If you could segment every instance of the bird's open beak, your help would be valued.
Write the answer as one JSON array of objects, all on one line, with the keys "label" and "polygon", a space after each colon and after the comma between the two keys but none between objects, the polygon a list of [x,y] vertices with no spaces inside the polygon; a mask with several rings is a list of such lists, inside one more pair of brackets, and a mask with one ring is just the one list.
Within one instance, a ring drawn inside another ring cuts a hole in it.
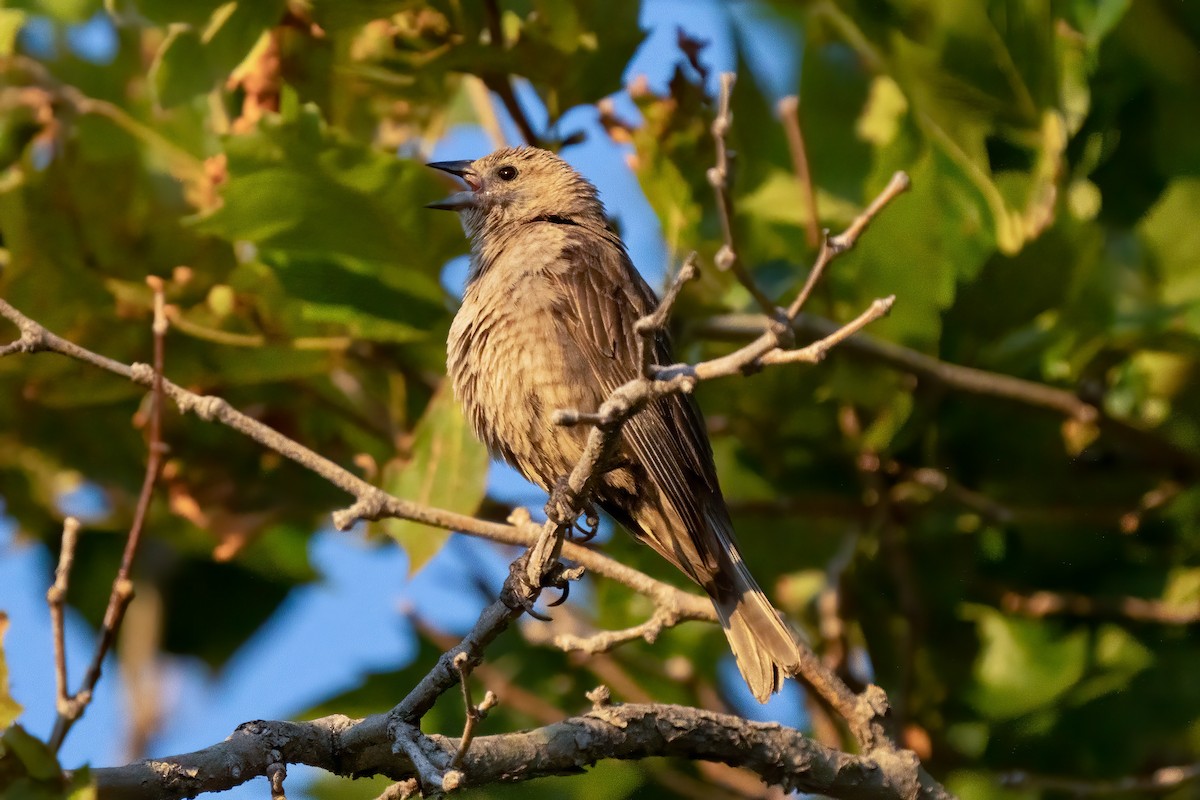
[{"label": "bird's open beak", "polygon": [[426,208],[458,211],[475,207],[478,203],[476,192],[480,187],[480,182],[471,168],[472,162],[468,160],[431,162],[427,166],[459,177],[468,185],[469,189],[455,193],[441,200],[427,204]]}]

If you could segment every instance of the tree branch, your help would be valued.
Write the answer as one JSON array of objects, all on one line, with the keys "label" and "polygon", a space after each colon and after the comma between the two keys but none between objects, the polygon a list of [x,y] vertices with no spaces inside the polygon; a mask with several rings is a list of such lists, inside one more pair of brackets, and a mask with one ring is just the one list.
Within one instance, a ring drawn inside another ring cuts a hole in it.
[{"label": "tree branch", "polygon": [[[1102,432],[1123,440],[1148,453],[1186,477],[1200,476],[1200,454],[1183,448],[1148,431],[1114,418],[1070,391],[1013,376],[946,362],[912,349],[859,332],[843,342],[840,348],[846,352],[922,378],[948,388],[1052,411],[1069,418],[1098,424]],[[695,329],[700,336],[716,339],[738,341],[762,335],[767,323],[762,316],[751,314],[730,314],[713,317],[698,324]],[[793,318],[793,328],[798,335],[822,337],[829,336],[841,328],[836,322],[806,314],[800,314]]]},{"label": "tree branch", "polygon": [[1164,793],[1171,791],[1187,783],[1200,779],[1200,762],[1191,764],[1163,767],[1146,776],[1131,776],[1108,780],[1087,780],[1065,777],[1043,776],[1017,771],[1001,776],[1001,784],[1008,787],[1066,793],[1078,797],[1095,796],[1111,794]]},{"label": "tree branch", "polygon": [[[912,753],[880,751],[867,756],[855,756],[822,746],[792,728],[743,720],[739,717],[680,706],[632,704],[597,708],[588,713],[531,731],[476,737],[462,764],[463,787],[529,780],[545,776],[574,774],[602,759],[634,760],[662,756],[681,756],[719,762],[752,770],[768,782],[792,790],[840,798],[929,798],[939,800],[950,797],[939,785],[925,781]],[[285,763],[303,763],[345,776],[386,775],[399,782],[415,777],[415,766],[405,753],[392,754],[385,714],[357,720],[335,715],[307,722],[255,722],[243,724],[226,740],[201,751],[94,771],[101,800],[167,800],[227,789],[266,773],[274,750]],[[430,736],[441,757],[451,759],[461,746],[458,739]]]},{"label": "tree branch", "polygon": [[[134,593],[131,574],[165,448],[161,439],[163,384],[164,341],[168,326],[164,308],[163,284],[159,278],[152,276],[146,279],[154,293],[153,334],[153,368],[135,364],[130,373],[139,372],[144,377],[148,371],[151,389],[147,464],[132,523],[127,536],[121,562],[113,582],[95,651],[79,690],[68,698],[65,692],[66,680],[65,647],[62,641],[62,603],[65,597],[66,581],[72,559],[66,555],[67,547],[74,548],[74,530],[68,538],[68,524],[64,524],[63,556],[60,560],[59,574],[48,596],[54,618],[56,675],[59,682],[56,720],[47,744],[52,751],[57,751],[73,725],[83,714],[92,699],[93,690],[100,677],[104,659],[114,642]],[[30,332],[34,341],[45,341],[47,337],[26,325],[21,327],[23,339]],[[61,580],[62,592],[57,591]]]},{"label": "tree branch", "polygon": [[1059,615],[1121,619],[1147,623],[1174,625],[1192,625],[1200,623],[1200,601],[1194,601],[1188,605],[1172,604],[1161,600],[1132,597],[1101,598],[1066,592],[1037,591],[1027,595],[1005,590],[1000,599],[1000,605],[1007,612],[1038,618]]},{"label": "tree branch", "polygon": [[779,99],[777,110],[786,135],[789,151],[798,183],[804,192],[808,207],[808,212],[805,229],[806,233],[806,242],[810,248],[816,246],[820,240],[819,214],[814,186],[799,116],[799,99],[795,94]]},{"label": "tree branch", "polygon": [[731,98],[736,75],[730,72],[720,74],[720,88],[718,98],[718,109],[710,128],[716,150],[716,163],[707,173],[708,181],[713,188],[724,239],[724,243],[714,259],[719,270],[732,272],[755,300],[764,313],[775,318],[780,311],[750,276],[738,255],[734,227],[734,214],[731,187],[732,156],[727,147],[726,137],[732,125]]}]

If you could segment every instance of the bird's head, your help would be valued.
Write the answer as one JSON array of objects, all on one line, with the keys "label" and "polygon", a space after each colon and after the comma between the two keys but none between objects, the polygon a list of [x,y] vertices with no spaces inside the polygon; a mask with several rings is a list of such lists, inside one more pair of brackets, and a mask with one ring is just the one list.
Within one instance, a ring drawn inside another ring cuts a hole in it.
[{"label": "bird's head", "polygon": [[594,186],[563,160],[549,151],[532,147],[503,148],[474,161],[432,162],[429,166],[459,177],[468,187],[427,207],[461,212],[464,226],[472,238],[489,229],[503,229],[507,226],[542,217],[566,219],[577,222],[593,219],[604,225],[604,212]]}]

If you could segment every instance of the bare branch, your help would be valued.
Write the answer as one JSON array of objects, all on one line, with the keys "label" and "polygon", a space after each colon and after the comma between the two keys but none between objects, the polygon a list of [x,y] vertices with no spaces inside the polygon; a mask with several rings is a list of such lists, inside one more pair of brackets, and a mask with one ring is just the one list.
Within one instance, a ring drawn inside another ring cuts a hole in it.
[{"label": "bare branch", "polygon": [[68,695],[68,680],[66,662],[64,612],[66,597],[69,585],[69,577],[73,564],[80,524],[73,516],[64,519],[59,561],[55,573],[55,580],[47,593],[47,601],[50,611],[54,652],[54,661],[56,688],[56,712],[60,715],[64,716],[70,713],[70,699]]},{"label": "bare branch", "polygon": [[808,217],[806,221],[806,241],[809,248],[817,246],[821,237],[816,196],[799,116],[799,100],[797,96],[791,95],[778,100],[777,108],[787,139],[789,151],[798,183],[804,192],[808,207]]},{"label": "bare branch", "polygon": [[731,271],[769,317],[779,317],[780,311],[773,302],[754,281],[742,263],[737,251],[733,220],[734,214],[730,184],[732,158],[728,150],[726,138],[732,126],[731,97],[736,78],[735,73],[728,72],[720,74],[720,88],[718,98],[718,109],[711,126],[711,130],[716,150],[716,163],[707,173],[708,181],[713,188],[725,242],[715,257],[716,266],[723,271]]},{"label": "bare branch", "polygon": [[[844,351],[948,388],[1051,411],[1081,422],[1097,424],[1102,432],[1124,441],[1170,468],[1192,477],[1200,474],[1200,454],[1146,430],[1112,417],[1071,391],[1008,375],[947,362],[906,347],[860,333],[841,344]],[[751,338],[758,342],[765,334],[766,322],[761,316],[746,314],[730,314],[712,318],[696,326],[700,335],[712,338],[739,340]],[[836,322],[800,313],[792,322],[798,335],[822,337],[830,335],[840,328]]]},{"label": "bare branch", "polygon": [[[126,610],[133,597],[132,568],[145,524],[154,487],[158,477],[164,448],[161,438],[161,417],[163,401],[163,381],[164,341],[168,327],[161,279],[150,275],[147,281],[154,293],[153,333],[154,363],[152,368],[136,365],[130,369],[131,374],[150,372],[151,389],[147,464],[143,482],[117,574],[113,582],[98,641],[91,662],[78,691],[65,701],[60,693],[55,724],[47,745],[56,752],[74,723],[81,717],[91,700],[95,686],[100,677],[104,659],[114,643]],[[49,335],[43,330],[39,338],[48,346]],[[65,664],[63,670],[65,689]]]},{"label": "bare branch", "polygon": [[592,655],[609,651],[621,644],[638,639],[653,643],[662,631],[676,625],[680,621],[671,609],[659,606],[649,620],[638,625],[615,631],[604,631],[585,637],[569,634],[558,634],[554,639],[554,645],[567,652],[578,651]]},{"label": "bare branch", "polygon": [[635,324],[635,332],[639,334],[639,343],[640,361],[642,365],[642,375],[647,378],[653,378],[653,370],[656,339],[667,327],[671,310],[684,285],[699,275],[696,264],[697,256],[694,251],[686,258],[656,309],[652,314],[638,320]]},{"label": "bare branch", "polygon": [[463,732],[458,750],[451,762],[451,768],[457,768],[461,763],[467,751],[474,736],[475,728],[479,721],[485,718],[489,710],[497,704],[498,698],[492,691],[487,691],[483,700],[478,706],[474,704],[469,683],[469,676],[471,672],[468,659],[465,653],[460,653],[455,657],[454,664],[460,675],[465,711],[465,720]]},{"label": "bare branch", "polygon": [[[856,756],[822,746],[796,730],[773,724],[751,722],[735,716],[671,705],[602,705],[595,711],[535,730],[477,737],[463,761],[460,786],[480,786],[500,780],[521,781],[552,775],[577,773],[580,765],[608,758],[627,760],[664,756],[698,758],[751,769],[774,786],[836,798],[949,798],[945,790],[924,776],[913,754],[906,751],[882,751]],[[359,721],[336,715],[307,722],[257,722],[245,724],[224,741],[201,751],[93,771],[103,800],[167,800],[227,789],[266,773],[276,749],[285,763],[306,763],[339,775],[385,775],[399,782],[412,778],[417,771],[407,752],[393,754],[385,715],[376,715]],[[428,762],[447,761],[459,750],[460,740],[429,735],[420,756]],[[411,784],[397,789],[392,797],[404,797]]]},{"label": "bare branch", "polygon": [[777,349],[764,354],[759,361],[763,364],[808,363],[814,364],[821,362],[832,348],[854,335],[873,322],[887,315],[895,301],[895,295],[877,299],[857,317],[829,335],[803,348],[788,350]]},{"label": "bare branch", "polygon": [[817,258],[803,287],[787,310],[788,320],[794,320],[806,304],[813,289],[822,276],[825,269],[834,258],[853,248],[858,239],[877,215],[891,202],[910,187],[911,183],[907,174],[903,172],[896,172],[882,191],[863,212],[858,215],[847,229],[840,234],[832,238],[826,235]]}]

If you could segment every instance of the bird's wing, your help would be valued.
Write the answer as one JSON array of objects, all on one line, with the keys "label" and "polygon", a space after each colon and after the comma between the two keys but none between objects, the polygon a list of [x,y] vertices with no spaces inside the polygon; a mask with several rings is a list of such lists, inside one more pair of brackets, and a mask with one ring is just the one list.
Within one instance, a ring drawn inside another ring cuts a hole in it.
[{"label": "bird's wing", "polygon": [[[569,236],[562,252],[563,261],[571,266],[558,278],[561,306],[555,316],[567,340],[573,343],[605,395],[640,374],[639,337],[634,328],[638,319],[654,310],[658,302],[652,290],[636,271],[616,234],[583,228]],[[727,548],[728,523],[713,525],[713,514],[726,519],[710,447],[701,414],[691,396],[676,394],[659,399],[624,425],[622,453],[640,466],[687,527],[690,542],[672,541],[668,531],[644,531],[653,538],[668,537],[660,549],[672,550],[688,543],[695,552],[662,553],[672,560],[685,560],[685,572],[711,573],[718,567],[717,552]],[[656,342],[655,362],[661,364],[673,364],[668,337],[663,332]]]}]

